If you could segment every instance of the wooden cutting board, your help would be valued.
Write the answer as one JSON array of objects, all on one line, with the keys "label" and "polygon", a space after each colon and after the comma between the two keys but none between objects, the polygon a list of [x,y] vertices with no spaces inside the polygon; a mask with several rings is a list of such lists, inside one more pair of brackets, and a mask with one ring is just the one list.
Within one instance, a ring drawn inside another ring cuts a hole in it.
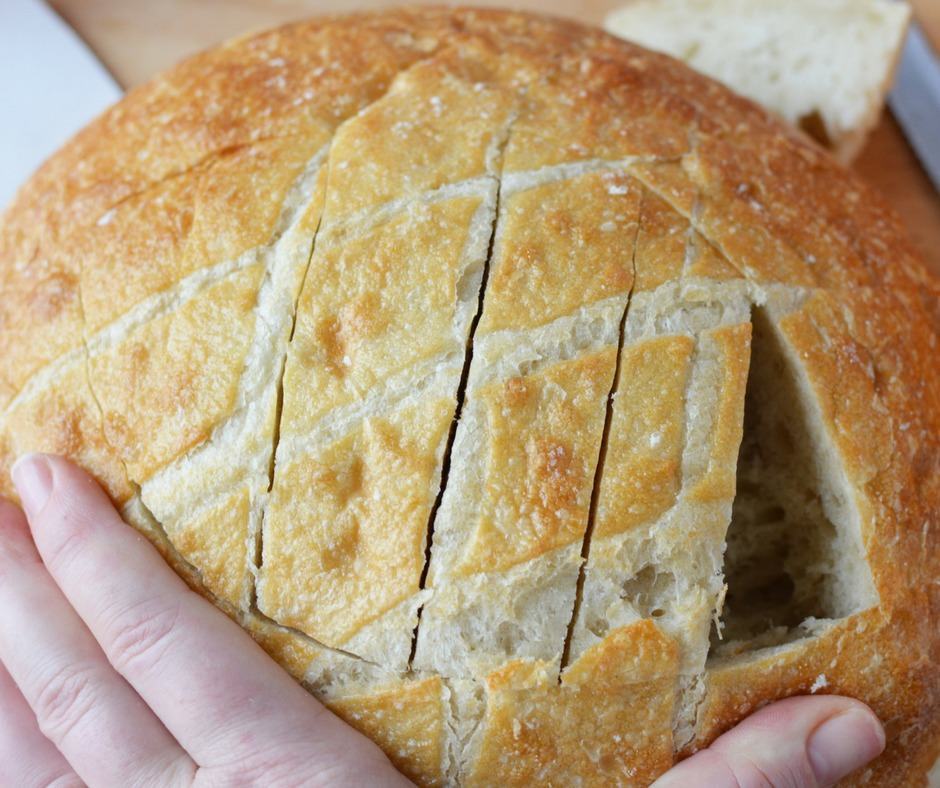
[{"label": "wooden cutting board", "polygon": [[[148,0],[132,3],[121,0],[50,0],[50,4],[81,34],[124,87],[132,87],[188,55],[232,36],[319,14],[402,5],[394,0],[266,0]],[[902,215],[914,240],[933,270],[940,276],[940,198],[916,159],[893,118],[887,113],[854,167],[882,192]],[[536,10],[599,24],[609,11],[623,4],[624,0],[581,0],[577,4],[564,0],[473,0],[468,4],[506,6]],[[936,0],[911,0],[920,22],[940,52],[940,2]]]}]

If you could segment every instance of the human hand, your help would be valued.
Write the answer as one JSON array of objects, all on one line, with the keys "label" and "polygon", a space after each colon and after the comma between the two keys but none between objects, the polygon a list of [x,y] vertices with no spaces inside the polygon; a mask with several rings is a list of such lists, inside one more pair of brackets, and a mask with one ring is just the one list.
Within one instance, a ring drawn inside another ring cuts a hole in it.
[{"label": "human hand", "polygon": [[[266,656],[243,630],[182,582],[143,538],[123,523],[103,492],[87,475],[63,459],[39,455],[20,460],[13,476],[27,513],[0,501],[0,786],[143,785],[407,785],[377,747],[330,713]],[[826,786],[875,757],[885,745],[881,725],[864,704],[841,697],[796,697],[768,706],[659,779],[656,788],[684,786]]]},{"label": "human hand", "polygon": [[408,785],[376,745],[330,713],[263,652],[245,631],[185,585],[144,538],[124,524],[104,493],[85,473],[63,459],[41,456],[24,457],[14,468],[13,477],[27,514],[0,500],[0,786],[64,786],[315,785],[364,784],[379,786]]},{"label": "human hand", "polygon": [[685,788],[689,786],[707,786],[711,788],[813,788],[832,785],[850,773],[863,766],[882,752],[886,744],[883,729],[875,714],[863,702],[839,696],[797,696],[776,702],[758,711],[717,739],[710,746],[677,765],[655,782],[652,788]]}]

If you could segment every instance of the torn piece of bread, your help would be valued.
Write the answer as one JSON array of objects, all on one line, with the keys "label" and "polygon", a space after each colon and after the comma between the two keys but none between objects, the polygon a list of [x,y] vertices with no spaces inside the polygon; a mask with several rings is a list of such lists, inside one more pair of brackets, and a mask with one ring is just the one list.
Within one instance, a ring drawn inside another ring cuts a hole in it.
[{"label": "torn piece of bread", "polygon": [[887,0],[733,0],[637,0],[609,14],[604,27],[616,35],[655,50],[672,55],[782,116],[830,149],[839,160],[848,164],[860,151],[868,135],[877,122],[894,73],[911,14],[908,4]]}]

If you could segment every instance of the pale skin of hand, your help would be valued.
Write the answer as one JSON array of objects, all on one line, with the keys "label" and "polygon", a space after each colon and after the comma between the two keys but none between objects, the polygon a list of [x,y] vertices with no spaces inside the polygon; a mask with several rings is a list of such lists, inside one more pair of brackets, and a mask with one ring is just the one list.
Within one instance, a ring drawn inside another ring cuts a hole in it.
[{"label": "pale skin of hand", "polygon": [[[18,462],[12,475],[25,510],[0,500],[0,786],[38,786],[341,785],[400,786],[410,785],[373,743],[330,713],[274,663],[242,629],[184,584],[143,537],[124,524],[106,496],[91,478],[63,458],[32,454]],[[875,757],[884,747],[884,731],[866,705],[844,697],[794,697],[766,707],[657,780],[657,788],[704,785],[720,788],[829,785]]]}]

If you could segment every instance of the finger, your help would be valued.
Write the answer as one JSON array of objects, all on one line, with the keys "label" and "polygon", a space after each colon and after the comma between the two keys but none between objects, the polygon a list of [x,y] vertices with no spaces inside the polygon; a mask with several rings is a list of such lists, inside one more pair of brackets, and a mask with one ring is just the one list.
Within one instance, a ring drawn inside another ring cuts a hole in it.
[{"label": "finger", "polygon": [[677,788],[681,786],[706,785],[718,788],[755,788],[759,786],[792,786],[796,788],[814,788],[831,785],[867,763],[882,752],[885,742],[883,729],[875,714],[864,704],[853,699],[831,696],[803,696],[790,698],[765,707],[713,742],[711,746],[679,764],[654,783],[655,788]]},{"label": "finger", "polygon": [[[34,538],[46,566],[101,645],[112,664],[126,678],[201,766],[223,765],[248,746],[261,750],[274,742],[284,752],[302,748],[308,757],[318,753],[325,764],[356,754],[369,762],[382,755],[377,747],[326,710],[297,685],[238,626],[201,597],[192,593],[145,539],[124,524],[100,488],[79,469],[58,457],[34,457],[35,473],[45,475],[45,481],[29,481],[24,473],[15,478],[27,509]],[[29,487],[44,488],[49,500],[43,498]]]},{"label": "finger", "polygon": [[82,785],[81,781],[55,746],[40,732],[35,716],[7,670],[0,663],[0,785],[29,787],[54,786],[58,788],[69,788]]},{"label": "finger", "polygon": [[147,784],[164,775],[182,778],[195,772],[195,765],[126,681],[115,672],[92,637],[42,565],[21,512],[10,504],[0,501],[0,657],[34,714],[34,724],[56,747],[83,781],[97,785]]}]

